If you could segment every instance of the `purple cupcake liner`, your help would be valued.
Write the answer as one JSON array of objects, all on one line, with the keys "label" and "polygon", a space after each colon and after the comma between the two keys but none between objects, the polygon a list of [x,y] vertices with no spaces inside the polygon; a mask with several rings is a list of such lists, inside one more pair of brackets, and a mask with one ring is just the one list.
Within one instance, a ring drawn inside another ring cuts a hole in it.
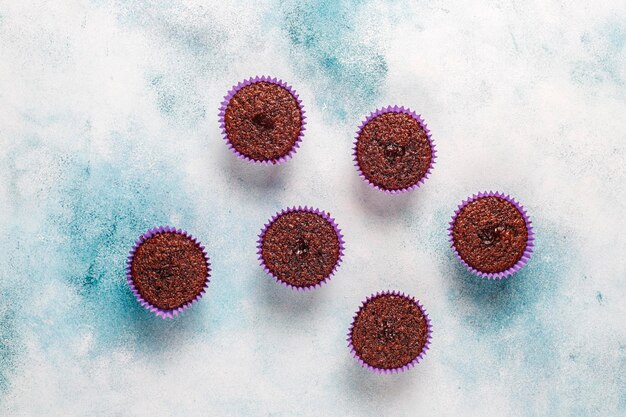
[{"label": "purple cupcake liner", "polygon": [[[499,192],[485,191],[473,195],[460,203],[455,211],[448,229],[449,241],[454,252],[458,260],[473,274],[482,278],[498,280],[505,278],[517,272],[527,264],[533,252],[534,244],[535,239],[531,221],[526,211],[521,204],[512,197]],[[468,264],[459,254],[454,244],[453,235],[453,227],[457,217],[463,208],[470,203],[477,200],[486,197],[499,197],[511,203],[521,213],[526,225],[528,236],[525,250],[521,258],[511,267],[504,271],[495,273],[487,273],[479,271]]]},{"label": "purple cupcake liner", "polygon": [[[407,370],[413,367],[421,361],[424,357],[431,344],[432,330],[431,321],[424,307],[413,297],[399,291],[388,291],[378,292],[367,297],[365,301],[362,302],[360,307],[353,317],[352,322],[348,331],[347,338],[348,346],[353,356],[361,365],[361,366],[379,374],[396,374]],[[354,327],[356,319],[361,310],[365,307],[368,302],[381,296],[385,296],[387,295],[392,295],[402,297],[416,304],[426,319],[427,325],[427,339],[419,355],[409,363],[401,367],[388,369],[375,367],[370,365],[361,359],[353,345],[352,340],[352,331]]]},{"label": "purple cupcake liner", "polygon": [[[345,246],[344,237],[334,218],[331,217],[330,214],[318,209],[310,207],[294,206],[294,207],[283,209],[271,217],[263,227],[261,232],[258,236],[257,245],[257,254],[260,265],[266,273],[280,283],[287,287],[300,291],[307,291],[319,287],[330,279],[336,272],[341,263],[344,254]],[[335,231],[339,241],[339,254],[338,259],[333,269],[330,274],[317,284],[302,287],[293,285],[282,280],[273,273],[267,266],[262,256],[262,245],[264,236],[270,225],[274,223],[280,216],[293,212],[307,212],[319,215],[329,222]]]},{"label": "purple cupcake liner", "polygon": [[[307,122],[305,112],[301,100],[295,90],[289,85],[283,81],[274,77],[264,76],[257,76],[245,80],[232,87],[225,97],[220,107],[219,119],[222,135],[229,149],[239,158],[255,164],[266,165],[276,165],[290,160],[299,147],[303,137]],[[278,158],[267,160],[257,160],[244,155],[237,151],[230,141],[226,132],[225,117],[225,111],[230,101],[239,90],[247,86],[258,82],[264,82],[276,84],[284,88],[296,99],[301,115],[302,125],[297,139],[290,151],[285,155]]]},{"label": "purple cupcake liner", "polygon": [[[158,316],[164,318],[173,318],[184,311],[201,298],[207,290],[210,279],[211,266],[210,261],[203,245],[195,238],[183,230],[168,226],[159,226],[149,230],[141,236],[135,243],[127,259],[127,265],[126,269],[127,281],[132,292],[141,305]],[[196,296],[193,300],[175,309],[167,310],[156,307],[143,298],[135,286],[133,280],[131,273],[131,267],[134,256],[139,246],[149,239],[161,233],[174,233],[182,235],[192,240],[197,247],[201,249],[204,258],[207,266],[207,274],[204,288],[201,293]]]},{"label": "purple cupcake liner", "polygon": [[[422,117],[410,109],[403,106],[388,106],[376,110],[368,115],[358,128],[353,145],[353,161],[360,177],[371,186],[376,189],[392,195],[399,194],[413,190],[419,187],[429,178],[435,163],[437,153],[435,144],[432,139],[430,131]],[[414,118],[419,123],[426,133],[431,146],[432,155],[430,165],[423,177],[416,183],[408,187],[395,190],[390,190],[375,184],[368,179],[362,171],[358,163],[357,154],[357,145],[362,129],[372,120],[377,117],[387,113],[404,113]]]}]

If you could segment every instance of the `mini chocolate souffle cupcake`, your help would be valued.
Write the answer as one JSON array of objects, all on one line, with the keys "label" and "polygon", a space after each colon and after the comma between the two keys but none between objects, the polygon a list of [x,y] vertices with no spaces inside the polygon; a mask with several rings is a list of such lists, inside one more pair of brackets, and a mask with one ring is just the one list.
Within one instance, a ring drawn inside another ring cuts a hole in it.
[{"label": "mini chocolate souffle cupcake", "polygon": [[396,194],[416,188],[426,180],[431,172],[436,158],[436,150],[431,138],[430,132],[422,118],[414,112],[404,107],[390,106],[371,113],[359,127],[354,145],[354,161],[361,177],[373,187],[391,194]]},{"label": "mini chocolate souffle cupcake", "polygon": [[329,214],[319,210],[306,207],[293,207],[281,211],[271,218],[259,235],[258,248],[259,262],[266,272],[285,285],[300,290],[309,289],[319,286],[326,281],[333,275],[340,264],[343,255],[344,247],[343,235],[334,220]]},{"label": "mini chocolate souffle cupcake", "polygon": [[432,334],[430,320],[423,307],[414,298],[396,291],[387,291],[370,296],[362,304],[354,318],[348,334],[348,342],[350,350],[362,366],[379,373],[395,373],[406,370],[418,363],[423,357],[430,344]]},{"label": "mini chocolate souffle cupcake", "polygon": [[484,278],[493,279],[500,279],[508,276],[520,270],[529,260],[533,250],[534,238],[531,222],[522,206],[511,197],[502,193],[485,192],[476,194],[461,203],[455,213],[450,224],[449,231],[450,243],[458,259],[474,274]]},{"label": "mini chocolate souffle cupcake", "polygon": [[298,148],[304,132],[306,120],[302,104],[295,91],[283,81],[264,76],[248,79],[238,84],[226,95],[219,113],[221,129],[225,140],[233,152],[241,158],[253,162],[265,164],[275,164],[288,160]]},{"label": "mini chocolate souffle cupcake", "polygon": [[142,305],[159,316],[164,318],[173,317],[189,307],[204,294],[208,284],[211,270],[209,259],[203,246],[194,238],[182,230],[167,226],[151,229],[140,237],[131,251],[127,264],[127,279],[133,293]]}]

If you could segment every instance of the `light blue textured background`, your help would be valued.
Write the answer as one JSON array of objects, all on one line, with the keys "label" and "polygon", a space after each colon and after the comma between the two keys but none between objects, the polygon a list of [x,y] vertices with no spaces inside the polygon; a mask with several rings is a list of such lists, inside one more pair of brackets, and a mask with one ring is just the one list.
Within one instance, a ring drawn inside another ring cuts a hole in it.
[{"label": "light blue textured background", "polygon": [[[476,2],[396,0],[248,1],[0,0],[0,416],[617,416],[626,414],[626,220],[626,4],[622,1],[497,0]],[[221,140],[216,117],[221,98],[233,83],[256,74],[274,74],[293,84],[304,100],[310,123],[302,146],[292,161],[278,167],[255,167],[234,159]],[[445,226],[457,202],[472,193],[490,189],[511,193],[528,208],[537,232],[536,254],[523,272],[505,282],[484,282],[465,273],[454,259],[446,241]],[[190,231],[206,243],[215,269],[207,296],[183,316],[170,322],[154,317],[137,305],[124,282],[124,259],[137,235],[157,224],[172,224]],[[296,294],[263,276],[255,257],[255,237],[264,221],[282,206],[310,204],[332,212],[346,233],[346,261],[330,284],[312,293]],[[389,104],[404,104],[423,114],[438,144],[439,159],[430,181],[412,194],[392,198],[370,189],[357,177],[351,161],[351,141],[357,124],[370,110]],[[379,377],[360,368],[348,353],[344,338],[353,313],[365,295],[387,288],[404,290],[422,300],[434,321],[434,340],[426,360],[408,373]]]}]

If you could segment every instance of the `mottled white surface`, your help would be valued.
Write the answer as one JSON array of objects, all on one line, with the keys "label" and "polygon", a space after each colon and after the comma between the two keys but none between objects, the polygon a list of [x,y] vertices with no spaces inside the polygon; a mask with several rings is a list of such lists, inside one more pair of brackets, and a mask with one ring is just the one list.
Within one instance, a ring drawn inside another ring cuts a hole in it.
[{"label": "mottled white surface", "polygon": [[[226,2],[151,0],[36,1],[1,0],[0,11],[0,414],[8,416],[586,416],[617,416],[626,414],[626,260],[626,5],[620,1],[493,1],[479,2],[357,0]],[[235,159],[221,140],[217,120],[218,103],[233,83],[257,74],[276,75],[294,85],[304,102],[310,122],[302,147],[293,159],[280,167],[257,167]],[[460,269],[446,242],[445,228],[456,203],[474,192],[493,189],[512,194],[528,208],[537,232],[537,250],[526,270],[505,282],[483,282]],[[207,296],[183,316],[167,322],[137,306],[124,281],[124,259],[135,238],[151,226],[168,223],[188,230],[206,243],[215,269]],[[346,233],[346,260],[331,282],[315,292],[296,294],[265,277],[255,261],[255,238],[265,220],[281,207],[308,204],[330,211]],[[439,148],[439,158],[431,179],[418,191],[395,198],[370,189],[357,176],[351,160],[351,141],[358,122],[371,110],[389,104],[402,104],[422,113]],[[345,335],[354,311],[365,296],[382,289],[398,289],[419,297],[433,317],[433,347],[419,366],[401,375],[380,376],[361,369],[346,348]]]}]

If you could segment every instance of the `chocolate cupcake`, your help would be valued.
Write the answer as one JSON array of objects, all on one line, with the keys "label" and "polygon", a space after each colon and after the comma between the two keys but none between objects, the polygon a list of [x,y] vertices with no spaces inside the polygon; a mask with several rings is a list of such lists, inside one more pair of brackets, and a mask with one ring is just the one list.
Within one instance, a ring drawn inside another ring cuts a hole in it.
[{"label": "chocolate cupcake", "polygon": [[219,115],[223,136],[231,150],[241,158],[251,162],[266,164],[276,164],[289,160],[298,147],[304,132],[306,119],[302,104],[295,91],[283,81],[273,78],[263,76],[248,79],[238,84],[229,91],[222,104]]},{"label": "chocolate cupcake", "polygon": [[162,318],[174,317],[203,296],[209,282],[210,272],[210,263],[204,247],[194,238],[182,230],[167,226],[151,229],[140,237],[130,252],[127,263],[127,280],[133,293],[142,305]]},{"label": "chocolate cupcake", "polygon": [[424,182],[431,172],[436,158],[436,150],[429,130],[421,117],[406,107],[390,106],[371,113],[359,127],[354,144],[354,160],[360,176],[373,187],[382,191],[392,194],[396,194],[414,189]]},{"label": "chocolate cupcake", "polygon": [[531,222],[522,206],[511,197],[502,193],[485,192],[476,194],[461,203],[456,211],[450,223],[449,232],[450,243],[458,259],[474,274],[484,278],[493,279],[502,279],[520,270],[529,260],[533,250],[534,238]]},{"label": "chocolate cupcake", "polygon": [[301,290],[317,287],[329,279],[335,272],[341,262],[344,249],[343,235],[334,220],[330,215],[320,210],[306,207],[294,207],[283,210],[272,217],[260,233],[258,243],[258,252],[260,264],[267,273],[286,286]]},{"label": "chocolate cupcake", "polygon": [[424,308],[413,298],[397,291],[386,291],[371,296],[366,299],[354,317],[353,321],[348,333],[348,342],[350,350],[361,365],[371,370],[382,373],[395,373],[406,370],[418,363],[423,357],[430,344],[431,336],[431,329],[430,320]]}]

